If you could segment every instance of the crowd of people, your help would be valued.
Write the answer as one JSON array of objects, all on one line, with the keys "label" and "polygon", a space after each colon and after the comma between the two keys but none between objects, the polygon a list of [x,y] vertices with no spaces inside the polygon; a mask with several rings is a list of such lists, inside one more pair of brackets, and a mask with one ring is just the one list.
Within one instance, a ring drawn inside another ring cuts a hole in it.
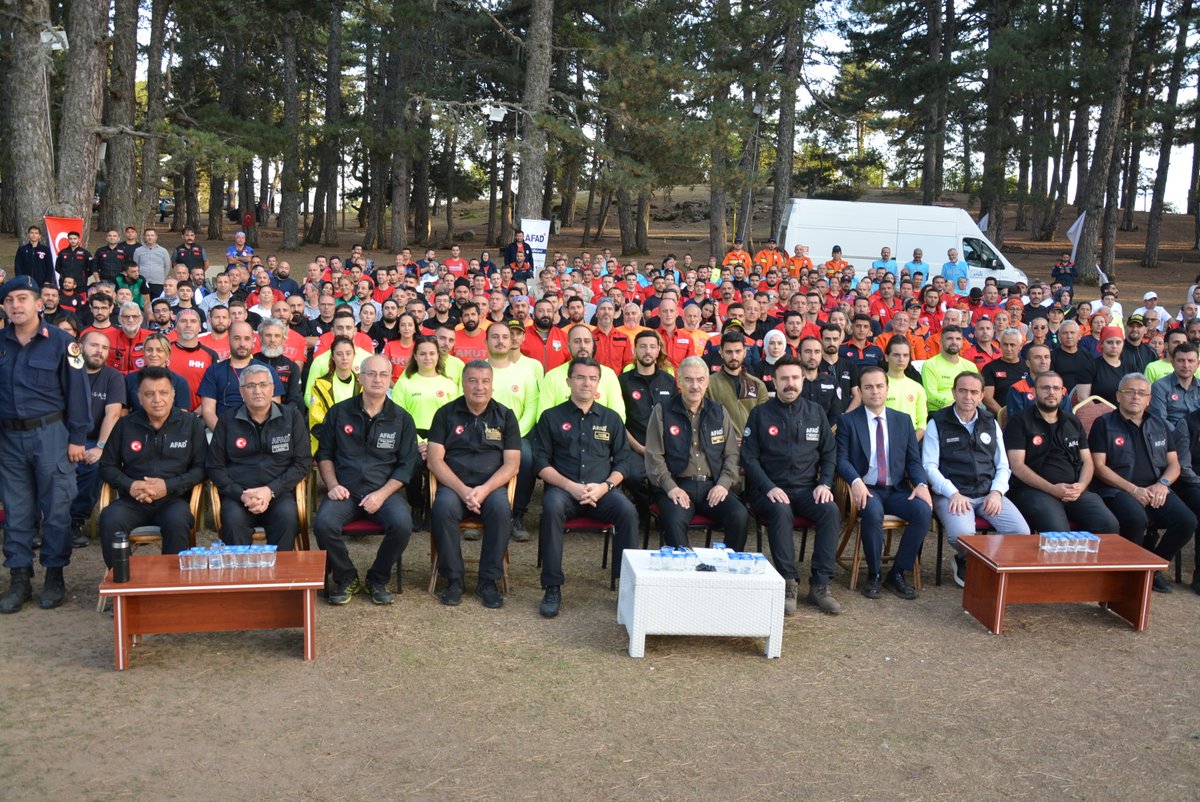
[{"label": "crowd of people", "polygon": [[[561,609],[563,533],[574,518],[612,525],[612,581],[619,579],[622,549],[637,547],[640,522],[654,520],[663,543],[686,546],[695,515],[703,515],[734,549],[743,550],[752,518],[765,528],[774,565],[785,580],[785,614],[794,614],[801,596],[793,532],[801,524],[815,533],[806,601],[831,615],[841,609],[830,589],[843,520],[856,512],[867,569],[863,595],[917,597],[909,578],[935,515],[946,530],[957,584],[965,584],[965,555],[957,539],[984,526],[1004,534],[1074,529],[1119,533],[1170,560],[1194,536],[1200,500],[1200,390],[1194,380],[1200,336],[1200,276],[1177,309],[1160,306],[1154,291],[1126,314],[1116,284],[1104,283],[1096,300],[1077,301],[1069,253],[1050,268],[1050,282],[971,286],[970,270],[953,248],[936,268],[918,250],[901,266],[887,249],[860,271],[836,249],[818,265],[800,244],[788,255],[772,239],[752,256],[738,240],[723,258],[623,262],[608,252],[550,255],[539,268],[520,231],[503,250],[467,259],[458,246],[374,261],[357,244],[344,256],[319,256],[295,276],[287,260],[255,253],[241,232],[214,261],[189,228],[169,253],[154,229],[111,231],[95,254],[83,248],[77,231],[54,257],[32,226],[0,291],[0,489],[6,513],[4,551],[11,578],[0,612],[13,613],[32,600],[35,550],[45,573],[38,606],[53,609],[65,599],[63,572],[74,548],[85,548],[102,483],[116,495],[99,513],[97,532],[107,564],[115,534],[150,524],[160,527],[164,554],[186,548],[196,523],[188,499],[206,481],[220,496],[220,538],[227,544],[249,543],[256,526],[280,549],[293,549],[299,533],[296,488],[306,478],[320,493],[312,533],[327,556],[327,601],[345,605],[358,592],[389,605],[391,575],[414,530],[431,529],[446,605],[460,605],[466,587],[461,537],[483,538],[475,595],[485,607],[498,608],[508,542],[529,540],[526,518],[538,479],[545,486],[537,525],[544,617]],[[383,538],[362,581],[347,548],[345,528],[360,517],[372,520]],[[894,555],[883,555],[884,515],[907,522]],[[1079,403],[1106,405],[1112,412],[1082,420],[1073,411]],[[467,516],[480,518],[482,527],[459,531]],[[1173,589],[1160,573],[1153,589]],[[1200,594],[1200,564],[1190,587]]]}]

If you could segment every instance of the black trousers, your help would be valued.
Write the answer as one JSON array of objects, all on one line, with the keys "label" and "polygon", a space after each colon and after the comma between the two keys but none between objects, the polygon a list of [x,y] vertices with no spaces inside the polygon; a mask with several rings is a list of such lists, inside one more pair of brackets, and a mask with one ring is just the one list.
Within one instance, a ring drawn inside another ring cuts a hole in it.
[{"label": "black trousers", "polygon": [[103,558],[107,567],[112,567],[112,545],[116,532],[130,532],[140,526],[158,526],[162,534],[162,554],[177,554],[189,545],[190,533],[195,521],[185,498],[173,498],[163,499],[148,505],[127,497],[119,497],[112,502],[100,513],[99,524]]},{"label": "black trousers", "polygon": [[1076,501],[1064,502],[1044,492],[1023,486],[1010,490],[1009,497],[1018,508],[1033,532],[1058,532],[1076,529],[1094,533],[1113,533],[1120,530],[1117,519],[1099,496],[1090,491],[1084,491]]},{"label": "black trousers", "polygon": [[637,513],[631,501],[621,492],[611,491],[604,495],[594,507],[581,505],[567,491],[555,486],[545,486],[543,508],[539,531],[539,547],[542,559],[541,587],[559,586],[566,582],[562,567],[562,559],[565,521],[575,517],[585,517],[614,524],[614,529],[611,574],[614,579],[620,576],[623,549],[637,547]]},{"label": "black trousers", "polygon": [[273,499],[265,512],[260,514],[251,514],[238,498],[221,495],[221,540],[228,545],[248,545],[252,543],[253,529],[258,526],[264,528],[268,543],[277,546],[280,551],[293,551],[299,527],[297,503],[293,493],[288,492]]},{"label": "black trousers", "polygon": [[748,513],[744,505],[731,491],[719,505],[709,505],[707,495],[715,484],[712,480],[676,479],[676,483],[689,497],[692,505],[686,509],[670,500],[666,494],[659,491],[657,501],[659,507],[663,541],[667,546],[689,546],[688,526],[696,514],[704,515],[722,527],[725,545],[738,551],[744,550]]},{"label": "black trousers", "polygon": [[[1177,483],[1173,490],[1183,501],[1188,508],[1193,511],[1200,510],[1200,486],[1182,486]],[[1193,578],[1200,577],[1200,549],[1198,549],[1195,557],[1195,561]],[[1200,536],[1200,525],[1198,525],[1195,531],[1196,536]],[[1196,540],[1197,544],[1200,544],[1200,540]]]},{"label": "black trousers", "polygon": [[816,503],[813,499],[813,486],[801,488],[784,488],[790,500],[788,504],[773,502],[765,494],[757,497],[752,506],[766,525],[772,558],[776,568],[785,579],[798,579],[793,533],[794,517],[802,517],[814,521],[815,533],[811,564],[810,584],[816,588],[832,582],[835,568],[835,556],[839,537],[840,515],[834,502]]},{"label": "black trousers", "polygon": [[1119,532],[1121,536],[1139,545],[1143,543],[1147,528],[1151,526],[1164,531],[1152,550],[1156,555],[1170,561],[1192,537],[1197,527],[1197,517],[1173,490],[1168,492],[1164,505],[1158,508],[1144,507],[1129,494],[1123,491],[1116,491],[1113,495],[1104,497],[1104,502],[1119,521]]},{"label": "black trousers", "polygon": [[[438,553],[439,573],[449,580],[462,580],[465,573],[459,528],[464,517],[468,514],[465,504],[454,491],[444,486],[439,486],[432,508],[432,532]],[[479,579],[497,581],[503,576],[503,558],[511,532],[512,517],[505,486],[501,486],[488,495],[481,506],[481,518],[483,526],[479,572]]]},{"label": "black trousers", "polygon": [[393,566],[397,563],[407,545],[412,533],[411,512],[402,492],[392,493],[374,514],[367,514],[359,505],[361,499],[352,497],[344,500],[323,499],[317,514],[314,529],[318,545],[327,552],[327,566],[335,582],[343,586],[359,576],[349,556],[342,529],[348,523],[361,518],[369,518],[381,527],[383,534],[375,559],[366,576],[368,583],[384,585],[390,580]]}]

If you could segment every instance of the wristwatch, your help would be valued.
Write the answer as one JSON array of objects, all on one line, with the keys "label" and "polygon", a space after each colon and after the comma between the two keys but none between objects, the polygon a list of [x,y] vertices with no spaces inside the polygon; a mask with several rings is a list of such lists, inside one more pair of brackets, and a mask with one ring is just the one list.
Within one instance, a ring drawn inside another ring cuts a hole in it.
[{"label": "wristwatch", "polygon": [[615,490],[616,486],[613,482],[606,480],[605,480],[604,484],[606,485],[609,491]]},{"label": "wristwatch", "polygon": [[1170,488],[1171,482],[1164,478],[1159,478],[1158,483],[1164,486]]}]

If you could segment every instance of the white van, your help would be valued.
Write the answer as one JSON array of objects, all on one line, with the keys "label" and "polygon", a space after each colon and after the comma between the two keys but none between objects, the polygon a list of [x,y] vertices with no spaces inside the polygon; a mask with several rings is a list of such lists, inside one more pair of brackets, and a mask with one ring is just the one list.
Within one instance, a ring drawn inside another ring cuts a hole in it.
[{"label": "white van", "polygon": [[994,277],[1001,288],[1028,281],[1024,273],[1013,266],[987,238],[965,210],[957,207],[858,202],[792,198],[789,203],[776,238],[780,248],[791,256],[796,244],[809,245],[809,257],[818,267],[828,260],[835,245],[841,245],[843,259],[855,267],[860,278],[873,261],[879,259],[881,247],[891,247],[893,257],[900,266],[911,260],[915,248],[920,248],[932,274],[939,274],[949,248],[956,248],[969,267],[970,287],[982,287],[988,277]]}]

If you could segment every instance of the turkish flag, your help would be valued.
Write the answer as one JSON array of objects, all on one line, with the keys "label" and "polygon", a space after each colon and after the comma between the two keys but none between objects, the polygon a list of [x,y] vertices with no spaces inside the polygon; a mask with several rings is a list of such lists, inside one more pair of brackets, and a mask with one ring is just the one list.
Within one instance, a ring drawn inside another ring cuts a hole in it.
[{"label": "turkish flag", "polygon": [[[51,217],[47,216],[44,219],[46,227],[47,238],[53,261],[56,262],[57,254],[63,249],[69,246],[68,233],[73,231],[81,234],[84,230],[84,220],[80,218]],[[56,279],[58,278],[56,269]]]}]

